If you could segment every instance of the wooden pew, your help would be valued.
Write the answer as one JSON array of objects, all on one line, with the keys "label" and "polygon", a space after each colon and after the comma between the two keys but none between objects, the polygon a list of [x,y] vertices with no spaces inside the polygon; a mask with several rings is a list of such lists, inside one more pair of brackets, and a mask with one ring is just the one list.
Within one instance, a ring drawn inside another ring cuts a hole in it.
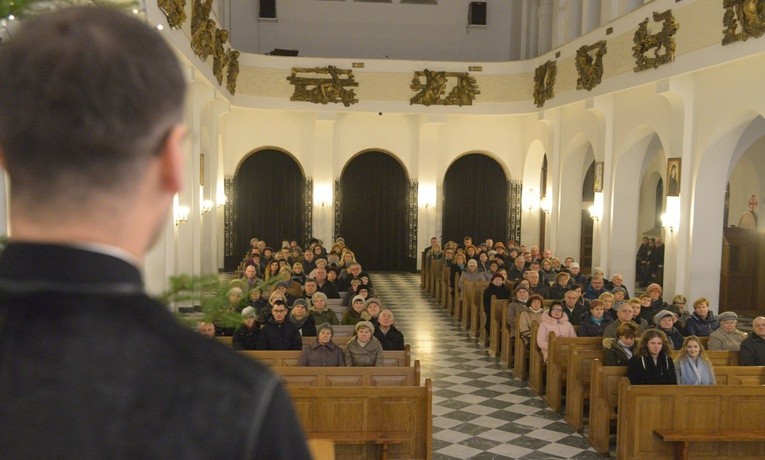
[{"label": "wooden pew", "polygon": [[[530,347],[527,349],[526,345],[522,339],[519,326],[520,311],[516,316],[514,336],[514,353],[512,358],[513,364],[513,370],[515,377],[524,380],[528,378],[528,372]],[[534,330],[532,327],[532,334],[535,343],[536,341]]]},{"label": "wooden pew", "polygon": [[470,281],[464,283],[464,302],[462,306],[462,327],[471,334],[474,339],[480,339],[480,329],[484,326],[480,319],[480,312],[483,311],[482,300],[483,292],[489,284],[488,281]]},{"label": "wooden pew", "polygon": [[[626,366],[603,366],[601,360],[595,360],[592,364],[590,383],[590,405],[588,439],[595,450],[605,455],[609,450],[608,442],[611,424],[616,418],[618,399],[618,382],[621,377],[626,377]],[[727,385],[750,384],[757,382],[765,385],[765,378],[758,380],[765,372],[758,367],[714,365],[714,370],[719,383]],[[736,361],[738,352],[718,351],[708,352],[735,355]],[[734,360],[729,355],[726,360]],[[739,372],[742,377],[735,377]]]},{"label": "wooden pew", "polygon": [[566,385],[568,365],[569,349],[575,346],[587,349],[602,349],[602,337],[558,337],[551,332],[548,339],[548,359],[546,367],[546,377],[545,394],[544,398],[550,408],[556,411],[560,411],[562,404],[562,392]]},{"label": "wooden pew", "polygon": [[448,304],[447,300],[451,292],[450,267],[442,263],[441,270],[442,274],[441,277],[441,281],[440,296],[438,300],[442,307],[448,308]]},{"label": "wooden pew", "polygon": [[327,439],[320,439],[316,438],[307,440],[309,451],[313,460],[335,460],[335,456],[334,441]]},{"label": "wooden pew", "polygon": [[540,396],[543,395],[545,370],[543,356],[541,350],[537,345],[537,334],[539,327],[539,323],[535,321],[532,325],[529,352],[529,369],[528,386]]},{"label": "wooden pew", "polygon": [[426,252],[422,252],[421,255],[421,273],[420,286],[421,290],[424,290],[426,286],[427,274],[427,261]]},{"label": "wooden pew", "polygon": [[[345,347],[352,337],[333,337],[332,342],[339,346]],[[304,345],[313,343],[316,337],[302,337],[302,341]]]},{"label": "wooden pew", "polygon": [[592,365],[595,360],[603,361],[605,353],[603,349],[588,349],[583,347],[571,346],[569,350],[567,370],[566,390],[566,403],[565,420],[572,428],[581,433],[584,425],[583,420],[584,416],[585,402],[590,400],[590,384]]},{"label": "wooden pew", "polygon": [[454,280],[453,292],[449,299],[447,306],[447,312],[453,316],[455,320],[459,321],[464,310],[464,303],[461,298],[462,291],[459,285],[459,282],[461,277],[461,273],[456,273]]},{"label": "wooden pew", "polygon": [[437,294],[438,288],[440,284],[440,276],[441,272],[439,263],[441,262],[436,259],[432,259],[430,262],[431,271],[430,276],[430,283],[428,291],[433,299],[437,299]]},{"label": "wooden pew", "polygon": [[490,315],[489,349],[489,355],[492,356],[497,357],[501,356],[501,347],[503,339],[502,332],[503,322],[502,309],[509,307],[509,300],[505,299],[496,300],[496,296],[492,296],[491,300]]},{"label": "wooden pew", "polygon": [[402,367],[385,366],[379,367],[308,367],[302,366],[270,367],[272,371],[281,377],[286,386],[419,386],[421,375],[420,363],[416,359],[414,366]]},{"label": "wooden pew", "polygon": [[[516,338],[510,335],[510,329],[508,325],[509,311],[509,301],[505,304],[501,304],[500,313],[500,334],[501,338],[500,343],[500,360],[503,365],[508,368],[512,367],[513,355],[513,348],[515,339]],[[514,320],[517,328],[517,317]]]},{"label": "wooden pew", "polygon": [[[687,441],[700,441],[690,446],[690,454],[695,458],[703,457],[718,458],[765,458],[765,386],[733,385],[698,386],[650,385],[631,385],[628,379],[622,378],[619,382],[618,394],[617,453],[619,459],[627,460],[652,458],[657,460],[676,458],[674,443],[663,440],[675,435],[675,439]],[[729,441],[752,441],[748,442],[733,442]]]},{"label": "wooden pew", "polygon": [[334,440],[337,458],[376,458],[385,457],[393,459],[429,459],[432,455],[432,382],[427,378],[424,386],[392,387],[299,387],[295,386],[287,388],[305,433],[309,439],[320,438]]},{"label": "wooden pew", "polygon": [[[282,350],[278,351],[262,350],[243,350],[237,352],[258,360],[263,364],[270,367],[282,367],[297,366],[302,350]],[[408,343],[405,350],[401,351],[393,351],[391,350],[383,351],[383,366],[404,367],[411,365],[411,351]]]}]

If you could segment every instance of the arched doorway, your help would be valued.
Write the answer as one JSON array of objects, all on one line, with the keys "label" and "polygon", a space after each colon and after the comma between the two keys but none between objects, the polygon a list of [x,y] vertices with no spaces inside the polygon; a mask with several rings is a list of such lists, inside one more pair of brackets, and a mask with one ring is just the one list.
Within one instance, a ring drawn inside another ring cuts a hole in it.
[{"label": "arched doorway", "polygon": [[240,165],[234,179],[233,227],[234,245],[234,253],[226,263],[228,269],[236,268],[242,256],[249,248],[250,238],[257,237],[275,249],[281,246],[281,240],[297,240],[299,244],[303,244],[305,229],[304,209],[305,205],[305,179],[301,168],[293,158],[284,152],[272,149],[264,149],[250,154]]},{"label": "arched doorway", "polygon": [[342,195],[340,201],[340,220],[337,233],[344,238],[347,246],[353,250],[357,259],[365,270],[406,270],[411,268],[412,262],[408,254],[408,239],[409,231],[407,218],[409,182],[405,171],[400,163],[389,154],[379,151],[368,151],[355,156],[344,168],[340,180],[340,188]]},{"label": "arched doorway", "polygon": [[452,163],[445,174],[444,182],[443,233],[442,237],[444,242],[451,240],[461,243],[465,236],[471,236],[474,242],[479,242],[489,238],[499,241],[505,241],[508,229],[508,179],[501,165],[489,156],[477,153],[473,153],[462,156]]}]

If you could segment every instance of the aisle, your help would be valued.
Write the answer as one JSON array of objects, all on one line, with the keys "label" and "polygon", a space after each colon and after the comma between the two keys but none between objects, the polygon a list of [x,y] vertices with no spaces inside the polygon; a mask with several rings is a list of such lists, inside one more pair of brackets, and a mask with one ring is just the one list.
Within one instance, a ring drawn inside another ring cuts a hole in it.
[{"label": "aisle", "polygon": [[516,379],[481,347],[474,343],[452,320],[441,307],[419,289],[420,275],[405,273],[381,272],[372,274],[375,292],[394,313],[396,326],[403,332],[412,349],[412,359],[420,360],[423,378],[430,377],[433,381],[433,459],[502,459],[509,458],[542,459],[574,458],[583,459],[602,458],[590,448],[586,439],[572,430],[557,413],[546,408],[544,401],[527,388],[522,381]]}]

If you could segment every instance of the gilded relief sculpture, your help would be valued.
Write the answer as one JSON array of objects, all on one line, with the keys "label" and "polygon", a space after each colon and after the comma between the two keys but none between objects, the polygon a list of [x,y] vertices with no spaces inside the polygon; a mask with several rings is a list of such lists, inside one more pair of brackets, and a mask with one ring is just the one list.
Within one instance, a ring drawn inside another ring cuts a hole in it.
[{"label": "gilded relief sculpture", "polygon": [[[675,20],[670,9],[662,13],[653,12],[653,22],[662,22],[662,28],[657,34],[649,34],[648,29],[649,17],[639,23],[639,27],[635,33],[634,38],[633,55],[636,60],[636,65],[633,70],[637,72],[652,68],[656,68],[664,64],[674,61],[675,55],[675,43],[674,36],[679,28],[679,24]],[[646,56],[648,52],[650,57]]]},{"label": "gilded relief sculpture", "polygon": [[226,85],[227,89],[231,95],[235,95],[237,79],[239,72],[239,63],[238,59],[240,54],[240,52],[236,50],[231,50],[229,57],[230,58],[228,66],[227,79]]},{"label": "gilded relief sculpture", "polygon": [[[347,107],[358,102],[353,89],[346,89],[346,87],[357,87],[358,83],[355,80],[351,70],[342,69],[332,66],[317,68],[292,68],[292,75],[286,78],[295,88],[290,100],[295,101],[305,101],[319,104],[340,103]],[[314,74],[327,75],[330,77],[302,77],[297,74]]]},{"label": "gilded relief sculpture", "polygon": [[186,4],[185,0],[157,0],[157,5],[167,18],[168,24],[171,28],[179,29],[186,20],[187,18],[185,11]]},{"label": "gilded relief sculpture", "polygon": [[219,85],[221,85],[223,81],[223,71],[228,66],[230,59],[230,50],[227,51],[224,46],[228,40],[228,31],[225,29],[217,29],[215,33],[213,60],[213,72]]},{"label": "gilded relief sculpture", "polygon": [[197,31],[209,18],[211,12],[213,0],[193,0],[192,9],[191,32],[193,36]]},{"label": "gilded relief sculpture", "polygon": [[577,51],[575,62],[578,75],[577,84],[577,89],[585,89],[589,91],[601,83],[603,72],[603,55],[606,54],[606,41],[602,40],[594,44],[581,46]]},{"label": "gilded relief sculpture", "polygon": [[760,38],[765,32],[765,0],[723,0],[723,7],[725,10],[723,18],[724,26],[722,44],[725,45],[738,41],[744,41],[750,38]]},{"label": "gilded relief sculpture", "polygon": [[546,101],[554,97],[554,87],[557,70],[557,66],[555,61],[548,61],[536,68],[534,80],[535,81],[534,94],[533,92],[534,101],[537,107],[542,107]]},{"label": "gilded relief sculpture", "polygon": [[[419,92],[410,99],[410,105],[418,104],[427,106],[434,105],[456,105],[460,106],[471,105],[475,98],[480,92],[475,78],[466,73],[458,72],[442,72],[425,69],[424,71],[416,71],[409,89]],[[457,80],[447,95],[446,89],[450,81]],[[421,81],[424,76],[425,82]]]}]

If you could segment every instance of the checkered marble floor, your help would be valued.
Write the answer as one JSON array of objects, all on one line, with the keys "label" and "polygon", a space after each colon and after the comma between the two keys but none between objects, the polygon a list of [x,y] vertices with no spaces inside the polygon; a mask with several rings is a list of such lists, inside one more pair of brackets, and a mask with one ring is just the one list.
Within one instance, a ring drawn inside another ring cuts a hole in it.
[{"label": "checkered marble floor", "polygon": [[419,275],[409,273],[380,272],[372,274],[375,293],[394,314],[396,326],[404,333],[405,339],[411,346],[413,358],[421,362],[423,378],[431,378],[433,382],[433,459],[558,459],[562,458],[591,459],[601,458],[589,445],[588,441],[569,427],[564,421],[561,415],[547,408],[543,400],[526,387],[525,382],[514,378],[512,372],[504,368],[480,346],[470,339],[443,309],[421,290]]}]

